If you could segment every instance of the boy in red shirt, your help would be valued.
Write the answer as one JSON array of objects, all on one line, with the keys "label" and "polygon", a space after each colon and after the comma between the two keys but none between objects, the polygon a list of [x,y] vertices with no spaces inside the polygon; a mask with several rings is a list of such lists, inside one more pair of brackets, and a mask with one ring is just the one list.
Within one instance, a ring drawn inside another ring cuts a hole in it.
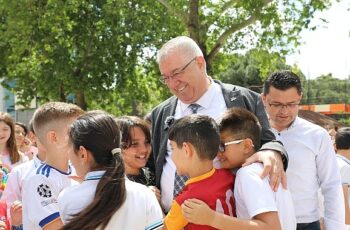
[{"label": "boy in red shirt", "polygon": [[212,209],[230,216],[234,216],[234,202],[232,189],[234,184],[234,177],[231,172],[223,169],[215,169],[213,166],[213,160],[216,156],[220,145],[220,135],[217,125],[213,119],[207,116],[201,115],[191,115],[179,119],[171,128],[169,132],[169,137],[172,154],[172,158],[176,166],[177,175],[185,175],[189,177],[182,192],[174,200],[170,210],[164,221],[167,230],[179,230],[183,229],[188,230],[192,229],[201,230],[214,228],[207,226],[188,223],[181,211],[181,205],[186,199],[195,198],[200,199],[209,205]]}]

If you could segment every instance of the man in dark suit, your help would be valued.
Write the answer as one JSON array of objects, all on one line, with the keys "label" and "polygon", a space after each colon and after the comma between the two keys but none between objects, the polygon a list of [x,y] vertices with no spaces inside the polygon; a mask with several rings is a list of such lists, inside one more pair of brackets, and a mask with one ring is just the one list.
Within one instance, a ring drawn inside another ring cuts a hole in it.
[{"label": "man in dark suit", "polygon": [[[206,63],[202,52],[197,44],[191,39],[185,36],[181,36],[170,40],[161,48],[158,54],[158,62],[161,75],[160,81],[167,85],[173,96],[160,104],[152,110],[150,117],[152,125],[152,142],[156,176],[156,185],[161,189],[162,201],[165,211],[168,211],[173,199],[173,195],[175,175],[176,168],[171,159],[171,150],[168,143],[168,130],[174,120],[193,113],[205,114],[217,119],[227,108],[236,107],[242,107],[247,109],[254,113],[259,119],[262,126],[262,146],[259,152],[250,159],[250,162],[261,161],[264,163],[264,171],[261,175],[266,176],[270,171],[270,175],[271,186],[276,189],[282,179],[285,185],[285,176],[283,172],[283,166],[286,170],[288,158],[287,154],[281,143],[275,141],[275,136],[270,130],[268,119],[260,95],[246,88],[228,84],[224,84],[219,81],[214,80],[206,73]],[[194,103],[196,107],[195,113],[192,108]]]}]

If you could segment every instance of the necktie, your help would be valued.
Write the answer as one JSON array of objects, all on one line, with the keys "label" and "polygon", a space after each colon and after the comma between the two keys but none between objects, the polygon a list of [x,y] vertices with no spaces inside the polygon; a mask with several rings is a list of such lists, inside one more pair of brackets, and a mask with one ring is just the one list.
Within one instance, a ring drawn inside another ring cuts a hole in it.
[{"label": "necktie", "polygon": [[[181,192],[185,184],[185,183],[188,179],[188,177],[184,175],[178,175],[176,171],[175,173],[174,190],[173,192],[174,198]],[[196,114],[198,110],[200,107],[200,105],[196,104],[190,104],[189,107],[191,110],[192,114]]]}]

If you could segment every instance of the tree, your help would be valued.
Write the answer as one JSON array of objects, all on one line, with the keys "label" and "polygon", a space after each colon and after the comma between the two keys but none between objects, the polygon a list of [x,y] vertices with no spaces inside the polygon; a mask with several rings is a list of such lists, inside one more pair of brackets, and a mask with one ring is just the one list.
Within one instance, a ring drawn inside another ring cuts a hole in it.
[{"label": "tree", "polygon": [[[94,105],[105,108],[105,102],[128,101],[129,105],[125,105],[117,111],[129,111],[135,114],[139,114],[143,111],[136,111],[140,99],[148,100],[150,95],[143,95],[137,98],[132,96],[142,93],[135,93],[138,89],[143,89],[146,85],[144,80],[140,80],[142,73],[141,68],[145,73],[152,64],[152,58],[147,57],[146,51],[154,53],[155,47],[164,41],[160,37],[166,39],[178,32],[174,23],[168,23],[167,27],[163,26],[165,13],[161,9],[161,5],[134,0],[84,1],[79,0],[63,1],[57,0],[37,1],[33,0],[23,1],[0,0],[1,23],[0,32],[0,51],[4,58],[0,63],[0,75],[4,80],[3,85],[13,80],[17,83],[13,89],[24,105],[36,96],[39,103],[51,100],[65,101],[68,96],[73,96],[77,104],[85,109]],[[153,73],[151,80],[152,84],[157,84]],[[126,96],[133,98],[118,98]],[[126,91],[130,91],[129,95]]]},{"label": "tree", "polygon": [[316,78],[317,79],[310,80],[303,82],[303,86],[304,96],[302,103],[307,104],[336,104],[338,103],[343,104],[349,103],[350,99],[348,90],[349,84],[347,79],[343,80],[338,79],[333,77],[331,73],[327,75],[322,75]]},{"label": "tree", "polygon": [[[213,71],[219,73],[218,78],[225,82],[246,87],[258,92],[261,92],[261,89],[263,82],[267,77],[267,76],[273,72],[280,70],[292,69],[292,67],[287,65],[285,58],[276,52],[269,52],[265,50],[253,49],[244,54],[219,54],[213,65],[217,68]],[[223,65],[219,64],[223,62]]]},{"label": "tree", "polygon": [[325,9],[330,6],[330,0],[279,0],[227,0],[219,1],[205,0],[201,1],[195,0],[158,0],[186,29],[188,34],[192,38],[198,43],[204,54],[207,64],[207,68],[211,70],[213,62],[220,50],[234,51],[251,47],[270,48],[275,47],[283,54],[299,44],[299,33],[306,28],[316,29],[310,26],[310,22],[316,11]]}]

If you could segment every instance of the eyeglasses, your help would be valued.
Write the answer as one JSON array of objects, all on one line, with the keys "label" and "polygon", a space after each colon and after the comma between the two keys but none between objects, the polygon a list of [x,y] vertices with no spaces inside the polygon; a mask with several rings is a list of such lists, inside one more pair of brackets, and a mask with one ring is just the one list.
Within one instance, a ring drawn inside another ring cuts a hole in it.
[{"label": "eyeglasses", "polygon": [[297,108],[299,106],[300,102],[300,101],[298,102],[284,104],[280,103],[268,103],[271,108],[280,110],[284,108],[293,109]]},{"label": "eyeglasses", "polygon": [[170,79],[175,79],[186,70],[186,68],[197,58],[195,57],[189,61],[184,67],[178,70],[176,70],[170,75],[169,76],[161,75],[160,79],[159,79],[161,83],[166,84],[168,83]]},{"label": "eyeglasses", "polygon": [[236,140],[228,142],[222,143],[220,143],[219,147],[219,151],[221,152],[224,152],[225,150],[225,146],[231,145],[234,144],[238,144],[244,141],[243,139],[239,139],[241,140]]}]

